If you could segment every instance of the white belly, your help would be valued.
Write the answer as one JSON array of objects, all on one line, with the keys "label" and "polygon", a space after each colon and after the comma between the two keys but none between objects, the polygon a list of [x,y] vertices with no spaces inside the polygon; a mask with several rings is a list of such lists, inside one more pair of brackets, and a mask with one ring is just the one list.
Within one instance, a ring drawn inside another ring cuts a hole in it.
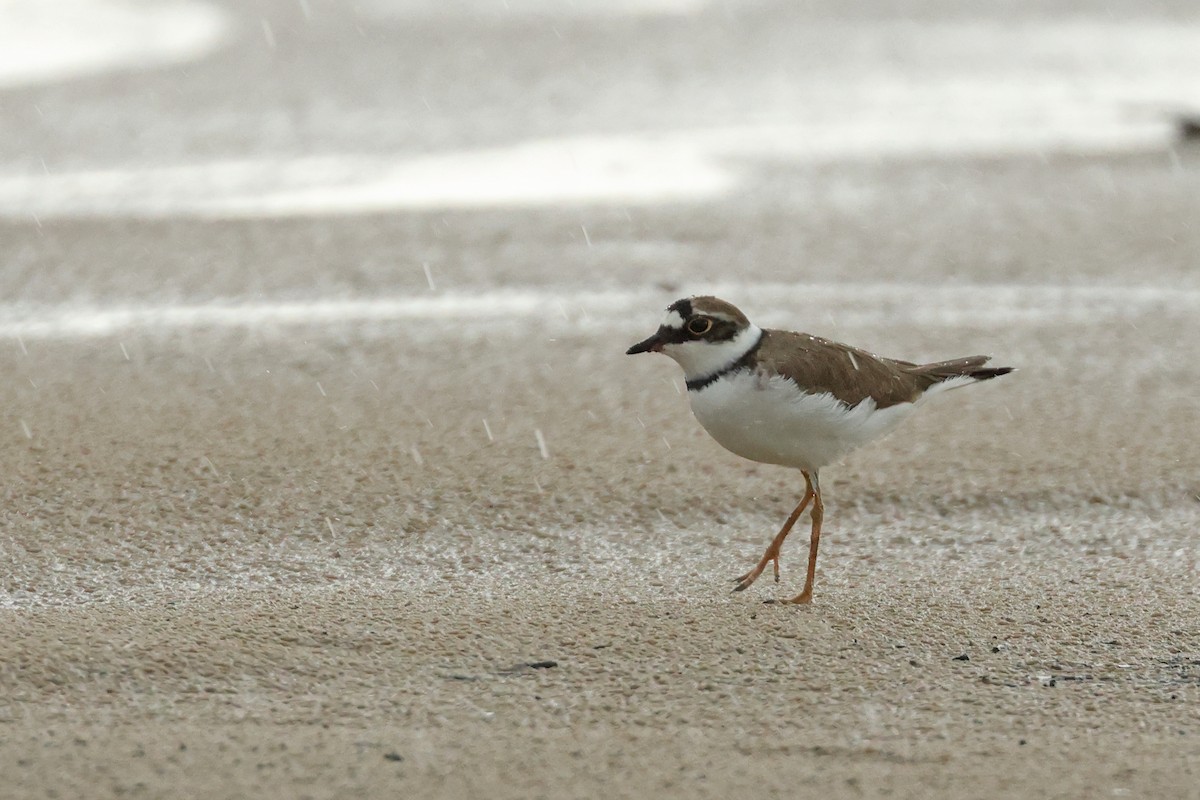
[{"label": "white belly", "polygon": [[805,394],[792,381],[779,377],[764,378],[745,370],[724,377],[702,390],[689,392],[691,407],[697,419],[714,439],[731,452],[755,461],[793,467],[811,471],[833,462],[857,447],[888,432],[913,410],[914,403],[902,403],[880,410],[870,398],[851,409],[829,394]]}]

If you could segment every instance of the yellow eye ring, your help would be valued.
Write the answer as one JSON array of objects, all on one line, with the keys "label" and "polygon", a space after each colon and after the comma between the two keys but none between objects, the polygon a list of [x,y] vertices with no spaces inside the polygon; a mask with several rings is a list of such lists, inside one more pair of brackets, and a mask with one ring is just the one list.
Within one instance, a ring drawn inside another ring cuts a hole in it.
[{"label": "yellow eye ring", "polygon": [[688,332],[696,336],[701,336],[709,332],[713,328],[713,323],[712,319],[705,317],[696,317],[689,321],[687,325]]}]

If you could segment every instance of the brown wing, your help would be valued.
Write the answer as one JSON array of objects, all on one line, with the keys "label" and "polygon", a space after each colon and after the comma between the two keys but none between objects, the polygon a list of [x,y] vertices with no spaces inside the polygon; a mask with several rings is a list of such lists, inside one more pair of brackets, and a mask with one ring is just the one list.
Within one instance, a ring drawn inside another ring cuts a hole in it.
[{"label": "brown wing", "polygon": [[988,357],[978,356],[924,365],[877,356],[864,350],[807,334],[787,331],[765,330],[762,344],[755,354],[756,366],[760,365],[792,379],[807,392],[828,393],[853,407],[870,396],[880,408],[914,401],[933,384],[959,376],[971,376]]}]

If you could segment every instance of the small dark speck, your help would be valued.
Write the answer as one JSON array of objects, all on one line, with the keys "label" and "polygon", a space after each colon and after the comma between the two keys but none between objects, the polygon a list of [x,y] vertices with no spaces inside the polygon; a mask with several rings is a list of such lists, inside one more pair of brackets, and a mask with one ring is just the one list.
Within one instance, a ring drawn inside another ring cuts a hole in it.
[{"label": "small dark speck", "polygon": [[1177,124],[1180,138],[1186,141],[1191,141],[1200,140],[1200,117],[1183,117],[1178,120]]},{"label": "small dark speck", "polygon": [[991,649],[992,654],[993,653],[997,653],[1001,652],[1001,648],[997,646],[993,646]]},{"label": "small dark speck", "polygon": [[751,614],[750,619],[755,619],[757,618],[757,614],[755,613],[756,614]]},{"label": "small dark speck", "polygon": [[558,662],[551,660],[543,660],[545,661],[526,662],[525,666],[534,669],[544,669],[553,668],[558,666]]},{"label": "small dark speck", "polygon": [[1057,679],[1052,677],[1048,682],[1048,687],[1053,687],[1057,686]]},{"label": "small dark speck", "polygon": [[953,660],[958,661],[969,661],[970,659],[969,655],[964,653],[964,654],[954,657]]},{"label": "small dark speck", "polygon": [[1020,746],[1024,746],[1027,743],[1025,739],[1020,739],[1018,743]]},{"label": "small dark speck", "polygon": [[403,757],[398,753],[393,751],[384,754],[384,759],[389,761],[396,762],[400,762],[404,760]]},{"label": "small dark speck", "polygon": [[600,644],[594,645],[592,649],[596,649],[595,650],[607,648],[612,646],[611,643]]}]

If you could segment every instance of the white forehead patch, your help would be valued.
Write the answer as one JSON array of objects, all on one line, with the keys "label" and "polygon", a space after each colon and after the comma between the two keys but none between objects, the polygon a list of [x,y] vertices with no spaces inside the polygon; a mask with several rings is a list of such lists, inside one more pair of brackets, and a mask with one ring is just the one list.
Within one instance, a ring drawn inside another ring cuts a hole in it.
[{"label": "white forehead patch", "polygon": [[672,309],[668,312],[661,326],[676,329],[682,329],[684,325],[684,319],[678,312]]}]

